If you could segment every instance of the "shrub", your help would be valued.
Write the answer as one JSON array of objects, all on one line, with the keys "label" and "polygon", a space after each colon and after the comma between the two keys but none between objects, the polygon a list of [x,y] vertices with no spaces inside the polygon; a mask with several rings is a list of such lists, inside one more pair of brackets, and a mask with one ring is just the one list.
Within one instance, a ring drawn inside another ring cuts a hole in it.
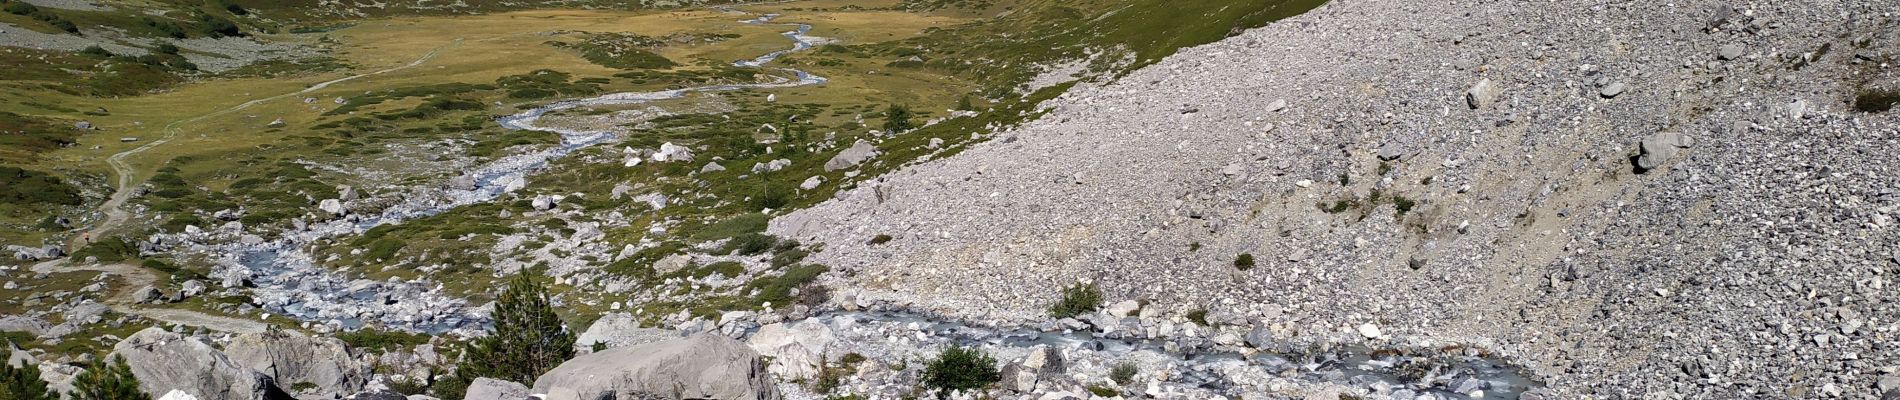
[{"label": "shrub", "polygon": [[402,394],[406,396],[425,394],[432,388],[429,382],[407,377],[408,376],[398,374],[392,376],[384,381],[385,385],[392,391]]},{"label": "shrub", "polygon": [[913,113],[909,110],[907,106],[893,104],[888,107],[885,113],[886,119],[883,126],[884,130],[889,133],[899,133],[911,130],[915,127],[912,121]]},{"label": "shrub", "polygon": [[1111,380],[1121,385],[1128,385],[1133,383],[1135,376],[1138,372],[1138,367],[1132,363],[1123,362],[1112,368],[1109,375]]},{"label": "shrub", "polygon": [[[57,177],[41,172],[10,167],[0,166],[0,204],[32,205],[37,204],[68,205],[79,205],[82,200],[76,188],[66,184]],[[9,139],[0,136],[0,140]]]},{"label": "shrub", "polygon": [[704,278],[716,273],[727,278],[733,278],[742,275],[745,270],[744,266],[737,262],[727,261],[713,263],[696,269],[692,274],[694,278]]},{"label": "shrub", "polygon": [[747,233],[735,237],[726,243],[723,250],[728,254],[735,254],[747,256],[757,255],[771,248],[777,242],[776,238],[770,235],[755,233]]},{"label": "shrub", "polygon": [[963,347],[958,345],[951,345],[940,352],[937,358],[927,362],[922,378],[926,387],[938,390],[939,399],[948,398],[951,391],[966,391],[979,389],[1000,380],[1001,376],[992,357],[979,349]]},{"label": "shrub", "polygon": [[690,238],[701,241],[710,241],[738,236],[748,233],[762,232],[768,228],[770,217],[759,213],[751,213],[738,216],[706,226],[691,234]]},{"label": "shrub", "polygon": [[1055,318],[1068,318],[1095,311],[1099,308],[1102,301],[1102,294],[1098,288],[1092,284],[1077,284],[1066,288],[1062,292],[1062,297],[1050,310],[1051,316]]},{"label": "shrub", "polygon": [[[532,271],[523,271],[514,278],[497,301],[492,315],[494,328],[490,334],[476,340],[466,352],[456,374],[458,378],[468,381],[481,377],[519,382],[532,382],[544,373],[574,356],[575,337],[566,328],[554,311],[545,285],[531,277]],[[437,393],[445,396],[460,397],[449,393]]]},{"label": "shrub", "polygon": [[1090,385],[1086,387],[1088,391],[1096,396],[1104,398],[1112,398],[1120,395],[1119,391],[1113,388],[1101,385]]},{"label": "shrub", "polygon": [[1893,109],[1896,105],[1900,105],[1900,90],[1871,89],[1862,91],[1857,94],[1854,104],[1855,109],[1862,112],[1871,113],[1875,113],[1884,112]]},{"label": "shrub", "polygon": [[111,52],[99,46],[96,45],[85,48],[79,54],[97,58],[109,58],[115,56]]},{"label": "shrub", "polygon": [[879,245],[890,242],[893,238],[892,236],[885,234],[878,234],[868,241],[868,244],[873,245]]},{"label": "shrub", "polygon": [[1186,314],[1186,318],[1190,321],[1202,327],[1210,326],[1206,319],[1207,314],[1207,310],[1203,309],[1196,309],[1190,311]]},{"label": "shrub", "polygon": [[95,240],[81,248],[71,256],[75,259],[82,260],[88,257],[95,257],[101,262],[117,262],[138,256],[138,249],[131,243],[120,237],[109,237]]},{"label": "shrub", "polygon": [[1234,266],[1238,269],[1244,271],[1252,269],[1256,265],[1254,256],[1249,253],[1243,253],[1238,255],[1234,262]]},{"label": "shrub", "polygon": [[1402,217],[1414,208],[1416,204],[1414,200],[1401,196],[1395,195],[1392,200],[1396,210],[1396,215]]},{"label": "shrub", "polygon": [[364,350],[373,350],[380,353],[395,350],[406,350],[428,342],[430,337],[424,335],[393,331],[384,331],[368,329],[360,329],[355,331],[340,333],[335,337],[354,348]]},{"label": "shrub", "polygon": [[813,283],[806,283],[798,288],[799,294],[796,300],[798,304],[814,309],[821,305],[830,299],[830,289],[825,286]]},{"label": "shrub", "polygon": [[[800,287],[801,297],[807,295],[805,287],[816,287],[816,285],[806,285],[816,280],[819,276],[828,271],[828,267],[823,265],[803,265],[789,268],[781,276],[760,278],[748,283],[748,290],[755,289],[759,291],[755,299],[761,303],[768,302],[781,307],[790,304],[795,300],[791,294],[792,289]],[[828,296],[828,291],[824,293]]]},{"label": "shrub", "polygon": [[108,362],[96,363],[77,375],[73,381],[74,387],[68,397],[73,400],[148,400],[152,398],[139,388],[139,382],[122,356],[115,356]]},{"label": "shrub", "polygon": [[37,364],[23,362],[18,366],[8,363],[0,363],[0,399],[17,400],[59,400],[59,394],[48,389],[47,382],[43,380]]}]

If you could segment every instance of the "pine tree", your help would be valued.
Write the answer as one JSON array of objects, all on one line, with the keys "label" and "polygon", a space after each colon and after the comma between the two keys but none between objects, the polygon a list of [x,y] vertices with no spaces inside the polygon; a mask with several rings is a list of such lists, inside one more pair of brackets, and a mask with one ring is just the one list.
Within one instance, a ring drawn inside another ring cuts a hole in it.
[{"label": "pine tree", "polygon": [[575,355],[575,336],[567,330],[553,309],[545,286],[531,278],[528,271],[524,271],[511,281],[497,302],[492,316],[495,329],[488,335],[476,340],[466,353],[458,369],[458,375],[468,380],[484,377],[522,383],[532,383],[542,374],[552,369]]},{"label": "pine tree", "polygon": [[50,391],[36,364],[23,362],[17,366],[10,364],[0,364],[0,400],[59,400],[58,394]]},{"label": "pine tree", "polygon": [[914,127],[911,120],[912,114],[910,110],[906,106],[893,104],[888,107],[886,113],[886,120],[883,127],[886,132],[892,134],[899,133],[910,130]]},{"label": "pine tree", "polygon": [[151,397],[140,389],[138,380],[122,356],[114,355],[110,362],[96,363],[75,377],[73,390],[70,394],[70,400],[151,400]]}]

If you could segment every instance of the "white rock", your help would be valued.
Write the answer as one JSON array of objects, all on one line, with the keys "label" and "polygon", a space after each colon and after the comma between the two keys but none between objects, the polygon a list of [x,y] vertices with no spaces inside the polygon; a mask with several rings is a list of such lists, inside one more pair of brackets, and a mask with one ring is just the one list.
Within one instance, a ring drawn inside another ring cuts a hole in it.
[{"label": "white rock", "polygon": [[1361,324],[1357,329],[1358,333],[1367,338],[1372,339],[1382,338],[1384,336],[1382,331],[1377,325],[1370,323]]}]

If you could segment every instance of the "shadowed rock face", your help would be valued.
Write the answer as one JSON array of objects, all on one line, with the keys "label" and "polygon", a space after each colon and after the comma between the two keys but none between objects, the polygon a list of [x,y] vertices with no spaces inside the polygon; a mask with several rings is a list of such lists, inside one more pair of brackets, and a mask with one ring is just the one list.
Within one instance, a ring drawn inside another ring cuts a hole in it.
[{"label": "shadowed rock face", "polygon": [[647,398],[678,399],[777,400],[780,396],[759,355],[741,342],[721,336],[701,334],[695,336],[629,347],[615,348],[569,360],[539,378],[533,388],[532,393],[546,393],[549,400],[590,400]]},{"label": "shadowed rock face", "polygon": [[271,378],[239,364],[203,341],[154,327],[143,330],[115,345],[111,356],[123,356],[140,382],[141,389],[155,398],[166,395],[176,390],[199,400],[251,400],[258,399],[289,400],[289,396],[275,386]]},{"label": "shadowed rock face", "polygon": [[315,389],[308,393],[297,393],[297,397],[311,399],[329,399],[355,393],[363,389],[370,371],[369,366],[339,340],[331,338],[315,338],[292,332],[267,332],[237,336],[225,349],[226,354],[234,361],[270,377],[282,387],[291,387],[301,383],[310,383]]}]

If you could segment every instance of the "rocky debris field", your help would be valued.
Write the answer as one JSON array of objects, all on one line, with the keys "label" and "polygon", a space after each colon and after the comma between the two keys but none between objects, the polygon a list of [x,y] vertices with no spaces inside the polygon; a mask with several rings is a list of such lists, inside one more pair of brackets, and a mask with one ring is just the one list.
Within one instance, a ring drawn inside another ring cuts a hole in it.
[{"label": "rocky debris field", "polygon": [[[1495,351],[1529,368],[1555,398],[1891,398],[1900,368],[1900,296],[1890,287],[1900,272],[1900,114],[1860,106],[1871,89],[1893,86],[1900,47],[1900,3],[1885,0],[1819,3],[1686,1],[1629,3],[1339,0],[1313,12],[1182,53],[1110,83],[1084,84],[1048,104],[1050,115],[951,157],[891,173],[815,207],[773,220],[772,233],[827,247],[812,258],[835,268],[827,279],[863,302],[1007,324],[1038,325],[1061,287],[1085,281],[1102,286],[1110,302],[1139,299],[1177,320],[1202,308],[1235,326],[1266,327],[1276,340],[1300,343],[1349,341],[1376,347],[1416,348],[1461,345]],[[1354,387],[1371,395],[1390,396],[1384,387]]]}]

